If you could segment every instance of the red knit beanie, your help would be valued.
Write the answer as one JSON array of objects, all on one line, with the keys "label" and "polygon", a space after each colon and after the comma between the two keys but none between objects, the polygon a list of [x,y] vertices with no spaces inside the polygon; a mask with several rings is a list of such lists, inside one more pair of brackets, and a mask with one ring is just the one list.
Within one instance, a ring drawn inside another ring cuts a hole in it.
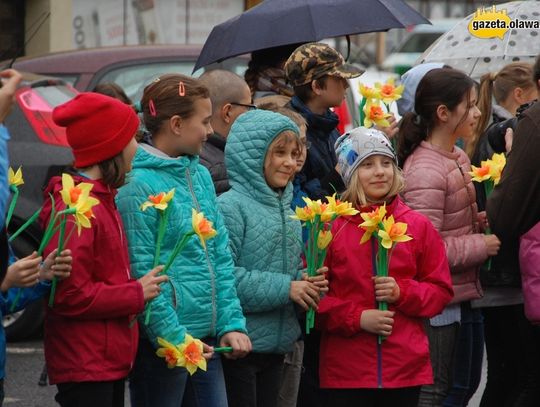
[{"label": "red knit beanie", "polygon": [[66,128],[67,140],[73,152],[75,158],[74,167],[84,168],[114,157],[122,151],[134,136],[139,126],[139,120],[132,107],[108,96],[95,93],[80,93],[73,99],[55,108],[52,115],[53,121],[58,125]]}]

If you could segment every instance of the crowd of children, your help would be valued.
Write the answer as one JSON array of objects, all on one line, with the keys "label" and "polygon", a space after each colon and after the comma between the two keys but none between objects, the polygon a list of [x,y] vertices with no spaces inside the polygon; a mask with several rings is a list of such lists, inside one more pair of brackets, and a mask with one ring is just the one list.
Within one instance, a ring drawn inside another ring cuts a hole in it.
[{"label": "crowd of children", "polygon": [[[124,406],[125,379],[129,379],[131,406],[271,407],[306,406],[466,406],[479,384],[484,346],[483,307],[487,307],[489,386],[481,406],[529,407],[540,399],[539,386],[532,383],[539,356],[532,345],[539,332],[525,320],[516,283],[488,288],[490,303],[482,302],[481,267],[492,256],[499,271],[504,247],[519,285],[518,258],[503,217],[512,215],[502,209],[517,205],[512,173],[532,160],[509,160],[500,186],[513,192],[507,196],[497,193],[488,200],[488,213],[479,210],[468,155],[455,144],[462,139],[473,153],[485,154],[488,137],[480,137],[489,121],[478,107],[478,87],[472,79],[458,70],[437,65],[409,74],[415,89],[400,104],[406,110],[400,124],[381,129],[360,127],[339,136],[336,117],[330,108],[341,103],[350,79],[363,73],[326,44],[312,43],[299,46],[279,67],[291,86],[288,93],[273,99],[269,88],[257,110],[242,79],[219,70],[199,80],[180,74],[164,74],[146,85],[139,108],[145,135],[137,144],[140,120],[133,106],[104,94],[83,93],[54,109],[53,121],[64,128],[75,162],[62,177],[53,177],[46,188],[39,221],[44,230],[68,204],[77,218],[66,229],[75,236],[64,240],[62,225],[42,252],[17,260],[8,246],[4,227],[0,249],[10,251],[1,286],[0,307],[4,315],[50,293],[51,303],[46,309],[44,348],[50,383],[57,385],[56,401],[62,406]],[[302,226],[294,209],[304,207],[322,218],[333,193],[333,206],[351,205],[347,215],[330,214],[326,258],[308,275],[306,241],[318,234]],[[501,72],[499,80],[514,80],[516,92],[498,92],[498,101],[514,116],[518,105],[536,98],[540,77],[540,58],[534,68],[518,63]],[[530,369],[521,368],[515,386],[507,384],[512,373],[504,365],[511,359],[497,345],[497,315],[518,326],[526,338],[507,342],[530,350]],[[8,203],[6,129],[0,125],[0,211]],[[20,78],[14,70],[0,73],[7,83],[0,91],[0,123]],[[522,156],[526,152],[519,135],[539,126],[535,117],[526,113],[513,145]],[[528,226],[511,235],[517,238],[540,220],[540,213],[520,211]],[[0,329],[0,378],[4,384],[5,338]],[[507,389],[505,404],[497,404],[494,387],[499,383]],[[206,149],[203,162],[198,161],[206,141],[213,137],[217,158]],[[486,106],[486,91],[488,76],[482,80],[481,106]],[[526,195],[533,199],[539,192],[531,179]],[[304,328],[315,309],[315,330]],[[507,133],[503,144],[510,150],[513,133]],[[229,78],[231,88],[224,92],[222,78]],[[388,137],[397,136],[397,152]],[[529,134],[529,144],[536,142],[537,134]],[[517,302],[500,300],[507,293]],[[80,196],[93,204],[78,204]],[[195,337],[194,348],[184,344]],[[188,363],[200,368],[194,374]]]}]

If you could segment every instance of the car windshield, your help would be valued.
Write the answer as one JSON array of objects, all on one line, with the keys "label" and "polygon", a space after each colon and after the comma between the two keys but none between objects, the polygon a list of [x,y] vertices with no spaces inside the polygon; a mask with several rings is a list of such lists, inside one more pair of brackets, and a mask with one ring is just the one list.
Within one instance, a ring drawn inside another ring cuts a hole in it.
[{"label": "car windshield", "polygon": [[191,71],[193,70],[194,62],[164,62],[162,63],[144,63],[146,64],[125,66],[115,69],[109,71],[99,79],[99,83],[105,83],[114,82],[122,87],[128,97],[133,101],[140,100],[145,85],[155,78],[163,74],[173,72],[187,75],[191,75]]},{"label": "car windshield", "polygon": [[423,52],[436,40],[443,34],[441,33],[415,33],[408,38],[398,52],[404,53],[408,52],[419,53]]}]

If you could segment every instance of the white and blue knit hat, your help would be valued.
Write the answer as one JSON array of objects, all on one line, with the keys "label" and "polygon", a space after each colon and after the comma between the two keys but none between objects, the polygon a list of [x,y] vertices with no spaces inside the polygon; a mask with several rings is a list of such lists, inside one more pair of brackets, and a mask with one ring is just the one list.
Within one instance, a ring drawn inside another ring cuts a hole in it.
[{"label": "white and blue knit hat", "polygon": [[372,128],[358,127],[338,138],[335,144],[335,148],[341,175],[346,186],[348,186],[353,173],[363,160],[371,156],[379,154],[389,157],[397,164],[397,158],[391,143],[383,132]]}]

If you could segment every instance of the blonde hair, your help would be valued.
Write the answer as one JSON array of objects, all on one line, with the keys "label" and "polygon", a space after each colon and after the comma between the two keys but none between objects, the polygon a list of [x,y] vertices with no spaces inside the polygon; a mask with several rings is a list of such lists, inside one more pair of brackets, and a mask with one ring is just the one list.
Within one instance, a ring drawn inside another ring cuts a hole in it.
[{"label": "blonde hair", "polygon": [[299,136],[296,132],[289,130],[285,130],[273,139],[269,146],[266,154],[272,153],[274,149],[284,146],[294,141],[299,152],[300,151],[301,145]]},{"label": "blonde hair", "polygon": [[492,97],[499,104],[505,101],[514,89],[519,88],[526,90],[535,87],[535,82],[533,76],[533,64],[522,62],[514,62],[505,66],[498,72],[487,73],[482,76],[480,81],[477,106],[481,112],[481,116],[476,127],[474,137],[467,145],[466,151],[470,158],[473,155],[477,145],[489,122],[492,110]]},{"label": "blonde hair", "polygon": [[[342,194],[341,198],[346,201],[350,202],[353,206],[353,207],[360,208],[372,203],[379,203],[368,201],[363,187],[357,174],[358,168],[353,173],[350,181],[346,189]],[[393,161],[392,163],[394,172],[393,173],[392,185],[388,194],[379,202],[385,201],[399,194],[404,189],[405,181],[401,171]]]}]

